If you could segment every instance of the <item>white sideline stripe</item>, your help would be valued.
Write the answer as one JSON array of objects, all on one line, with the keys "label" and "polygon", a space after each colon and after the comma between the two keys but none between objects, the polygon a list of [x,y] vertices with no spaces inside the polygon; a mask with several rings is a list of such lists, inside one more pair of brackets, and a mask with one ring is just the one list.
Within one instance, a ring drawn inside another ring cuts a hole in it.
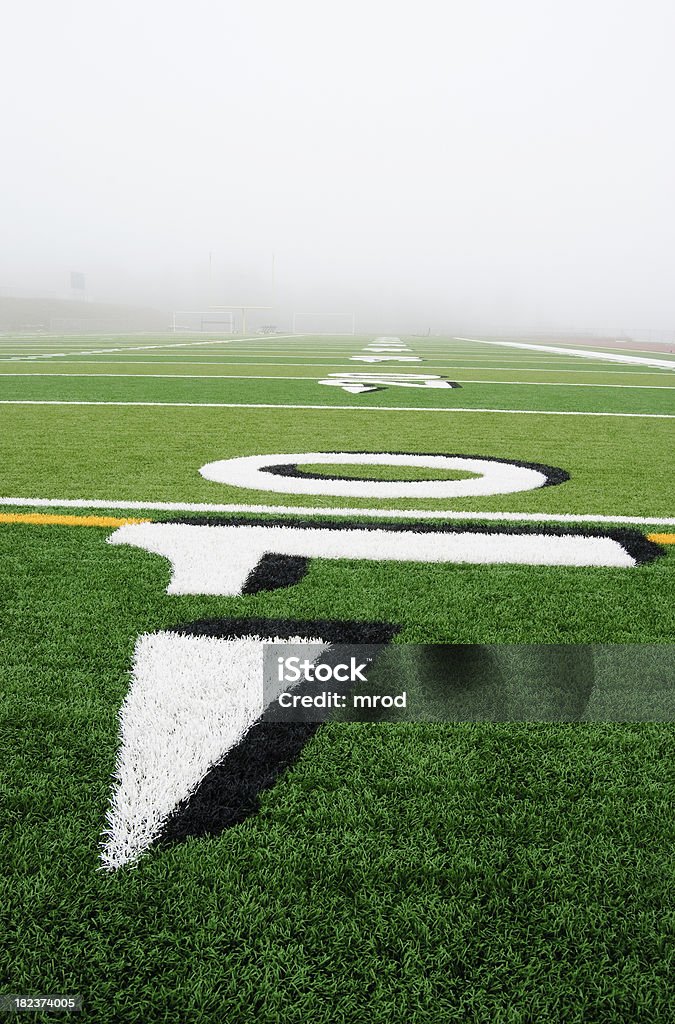
[{"label": "white sideline stripe", "polygon": [[[316,383],[314,376],[219,374],[198,374],[110,373],[18,372],[0,372],[0,380],[6,377],[55,377],[78,378],[123,378],[146,379],[185,379],[208,380],[217,379],[240,380],[285,380]],[[527,381],[506,381],[479,379],[460,379],[458,383],[472,383],[509,386],[513,385],[526,386],[588,387],[601,388],[675,390],[675,385],[645,385],[627,384],[559,382]],[[373,375],[379,376],[385,371],[373,371]]]},{"label": "white sideline stripe", "polygon": [[616,523],[642,525],[660,525],[675,526],[675,517],[661,517],[568,513],[556,514],[533,512],[479,512],[475,511],[395,509],[251,504],[231,504],[125,501],[94,499],[76,499],[0,497],[0,506],[23,507],[50,507],[61,508],[138,510],[180,512],[253,513],[281,515],[336,516],[431,519],[581,523]]},{"label": "white sideline stripe", "polygon": [[632,356],[621,353],[608,352],[595,350],[579,350],[571,348],[507,341],[494,341],[472,338],[458,338],[457,340],[467,341],[482,344],[566,355],[598,361],[603,360],[627,364],[646,365],[675,370],[675,360],[669,360]]},{"label": "white sideline stripe", "polygon": [[[70,355],[95,355],[100,353],[125,352],[147,350],[164,350],[177,347],[202,347],[208,345],[216,345],[233,344],[232,338],[227,340],[205,341],[178,343],[169,343],[157,345],[133,346],[63,352],[24,355],[2,356],[0,361],[27,361],[39,359],[58,358],[66,358]],[[241,338],[236,341],[244,341],[259,340],[255,338]],[[279,337],[292,337],[288,335]]]},{"label": "white sideline stripe", "polygon": [[457,378],[458,383],[473,383],[510,386],[508,385],[533,386],[578,387],[636,389],[675,390],[675,385],[651,385],[575,382],[516,381],[504,381],[480,379]]},{"label": "white sideline stripe", "polygon": [[576,416],[675,419],[675,414],[654,414],[642,413],[567,411],[472,408],[457,407],[449,408],[419,406],[415,407],[397,407],[375,406],[368,407],[329,405],[250,403],[199,403],[177,402],[123,401],[49,400],[0,400],[0,405],[61,406],[163,407],[279,409],[366,412],[387,412],[450,413],[515,414],[559,416]]}]

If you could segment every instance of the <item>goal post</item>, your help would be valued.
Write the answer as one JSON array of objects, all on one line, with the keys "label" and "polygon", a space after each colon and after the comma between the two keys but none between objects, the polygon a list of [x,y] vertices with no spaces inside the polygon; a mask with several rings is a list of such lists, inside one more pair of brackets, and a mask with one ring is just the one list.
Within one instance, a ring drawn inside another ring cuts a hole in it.
[{"label": "goal post", "polygon": [[219,333],[234,334],[234,314],[230,311],[196,310],[198,311],[177,311],[172,314],[172,329],[174,333]]},{"label": "goal post", "polygon": [[292,320],[292,334],[305,334],[318,336],[355,335],[355,313],[316,313],[294,312]]},{"label": "goal post", "polygon": [[[251,328],[250,323],[252,318],[255,322],[256,318],[260,327],[260,317],[267,318],[269,311],[275,308],[267,305],[258,305],[235,303],[226,305],[215,305],[211,307],[211,311],[220,311],[231,312],[233,317],[239,316],[240,332],[242,336],[245,336]],[[233,329],[233,333],[238,333],[236,326]]]}]

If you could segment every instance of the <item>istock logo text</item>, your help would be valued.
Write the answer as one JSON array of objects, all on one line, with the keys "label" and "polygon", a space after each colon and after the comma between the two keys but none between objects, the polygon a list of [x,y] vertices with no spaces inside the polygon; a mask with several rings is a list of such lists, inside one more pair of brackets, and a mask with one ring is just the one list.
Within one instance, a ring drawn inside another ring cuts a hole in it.
[{"label": "istock logo text", "polygon": [[350,657],[349,663],[344,662],[332,665],[322,663],[315,664],[307,658],[291,657],[278,657],[278,681],[287,683],[308,682],[316,681],[321,682],[335,681],[343,683],[348,682],[368,682],[364,672],[368,665],[368,661],[357,664],[356,657]]}]

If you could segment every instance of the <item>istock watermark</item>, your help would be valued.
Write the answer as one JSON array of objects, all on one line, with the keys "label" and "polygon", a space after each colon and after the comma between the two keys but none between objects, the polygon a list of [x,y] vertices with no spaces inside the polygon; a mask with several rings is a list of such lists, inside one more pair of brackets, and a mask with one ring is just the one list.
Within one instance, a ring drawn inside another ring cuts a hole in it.
[{"label": "istock watermark", "polygon": [[393,649],[383,645],[354,645],[313,642],[266,644],[263,661],[265,718],[270,721],[322,721],[336,716],[344,720],[361,720],[373,711],[406,709],[407,695],[404,689],[383,682],[382,668],[386,660],[385,651],[391,656]]},{"label": "istock watermark", "polygon": [[539,645],[511,644],[494,645],[462,644],[425,645],[385,644],[341,644],[299,639],[265,644],[263,659],[263,719],[272,722],[319,722],[326,721],[401,722],[513,721],[544,722],[675,722],[675,644]]},{"label": "istock watermark", "polygon": [[308,658],[301,659],[297,656],[278,656],[277,681],[285,683],[307,683],[316,681],[321,682],[335,681],[341,683],[367,682],[367,677],[364,673],[368,665],[368,661],[362,661],[359,665],[355,657],[350,657],[348,663],[344,662],[333,665],[323,662],[316,663]]}]

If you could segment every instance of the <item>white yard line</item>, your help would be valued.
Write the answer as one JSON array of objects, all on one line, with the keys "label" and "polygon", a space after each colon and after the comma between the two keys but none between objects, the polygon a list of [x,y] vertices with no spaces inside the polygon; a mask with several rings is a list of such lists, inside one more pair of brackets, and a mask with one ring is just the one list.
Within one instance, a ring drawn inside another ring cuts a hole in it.
[{"label": "white yard line", "polygon": [[631,356],[622,353],[602,352],[590,349],[584,350],[562,347],[542,345],[509,341],[494,341],[472,338],[458,338],[458,340],[488,345],[573,356],[579,358],[589,359],[593,361],[608,361],[636,365],[644,365],[675,370],[675,360],[667,360],[644,357]]},{"label": "white yard line", "polygon": [[505,385],[536,386],[577,387],[635,389],[675,390],[675,385],[652,385],[628,384],[573,382],[518,381],[501,381],[497,380],[458,378],[454,378],[461,384],[468,383],[474,383],[496,385]]},{"label": "white yard line", "polygon": [[[66,358],[71,355],[95,355],[101,353],[124,352],[146,350],[164,350],[179,347],[201,347],[209,345],[228,345],[233,343],[231,339],[225,340],[188,342],[180,343],[163,343],[159,345],[125,346],[113,348],[82,350],[74,352],[63,352],[22,355],[4,355],[0,361],[23,361],[54,358]],[[259,340],[255,337],[238,339],[239,341]],[[283,338],[292,336],[279,336]]]},{"label": "white yard line", "polygon": [[478,512],[474,511],[359,508],[270,505],[126,501],[94,499],[75,499],[0,497],[0,506],[140,510],[178,512],[261,513],[290,515],[331,516],[467,520],[543,522],[566,523],[616,523],[642,525],[675,525],[675,517],[667,517],[565,513],[555,514],[532,512]]},{"label": "white yard line", "polygon": [[[316,383],[315,376],[260,375],[230,374],[200,374],[108,373],[20,372],[4,372],[0,370],[0,380],[7,377],[118,378],[148,379],[241,380],[278,380]],[[487,384],[501,386],[551,386],[562,387],[638,389],[663,390],[675,390],[675,385],[650,385],[628,384],[561,382],[525,381],[506,381],[479,379],[459,379],[459,383]],[[377,374],[385,371],[372,371]]]},{"label": "white yard line", "polygon": [[[352,361],[352,355],[362,355],[357,353],[295,351],[289,350],[263,352],[257,351],[236,352],[229,348],[223,354],[223,361],[264,362],[268,365],[299,365],[318,366],[332,364],[343,366]],[[520,366],[520,357],[514,358],[507,367],[498,367],[474,361],[491,358],[474,352],[465,354],[449,353],[424,353],[418,351],[414,353],[422,362],[432,359],[447,358],[443,365],[466,369],[499,369],[571,372],[607,372],[603,369],[597,368],[581,371],[575,368],[575,360],[553,360],[541,359],[536,367]],[[74,360],[71,356],[86,355],[95,357],[100,354],[117,353],[123,354],[156,349],[159,355],[173,347],[202,347],[206,345],[232,344],[228,342],[201,342],[153,346],[133,346],[117,348],[84,350],[34,354],[0,354],[0,363],[35,361],[39,359],[60,358],[67,362],[109,362],[120,363],[124,359],[108,360]],[[285,359],[307,356],[326,361],[322,362],[273,363],[269,361],[270,356],[280,356]],[[151,365],[171,361],[157,358],[146,361]],[[194,360],[182,359],[174,362],[207,362],[204,360]],[[461,363],[468,359],[474,360],[465,366]],[[586,361],[602,363],[602,359]],[[392,355],[390,362],[396,361]],[[675,368],[674,360],[671,368]]]},{"label": "white yard line", "polygon": [[417,406],[418,407],[398,407],[376,406],[371,407],[274,403],[200,403],[178,402],[122,401],[50,400],[0,400],[0,405],[49,406],[171,407],[192,408],[226,408],[279,409],[364,412],[381,412],[454,413],[511,414],[554,416],[576,416],[638,418],[675,419],[675,414],[658,414],[614,412],[568,411],[474,408],[457,407],[451,408]]},{"label": "white yard line", "polygon": [[[200,365],[227,366],[227,360],[171,360],[159,359],[150,361],[137,359],[123,360],[69,360],[65,363],[84,366],[99,365],[136,365],[159,366],[167,365],[188,366]],[[449,363],[434,364],[424,363],[422,370],[442,370],[449,371],[458,370],[462,372],[469,370],[492,370],[512,372],[517,371],[542,373],[550,372],[550,368],[535,367],[480,365],[459,366]],[[583,373],[601,373],[607,375],[631,375],[669,377],[668,371],[630,369],[622,370],[611,366],[600,369],[590,368],[566,368],[555,371],[562,374]],[[305,362],[266,362],[265,366],[296,367],[309,367],[323,369],[333,367],[353,371],[351,364],[333,361],[321,363]],[[388,372],[386,365],[382,365],[381,372]],[[394,373],[397,367],[392,367]]]}]

